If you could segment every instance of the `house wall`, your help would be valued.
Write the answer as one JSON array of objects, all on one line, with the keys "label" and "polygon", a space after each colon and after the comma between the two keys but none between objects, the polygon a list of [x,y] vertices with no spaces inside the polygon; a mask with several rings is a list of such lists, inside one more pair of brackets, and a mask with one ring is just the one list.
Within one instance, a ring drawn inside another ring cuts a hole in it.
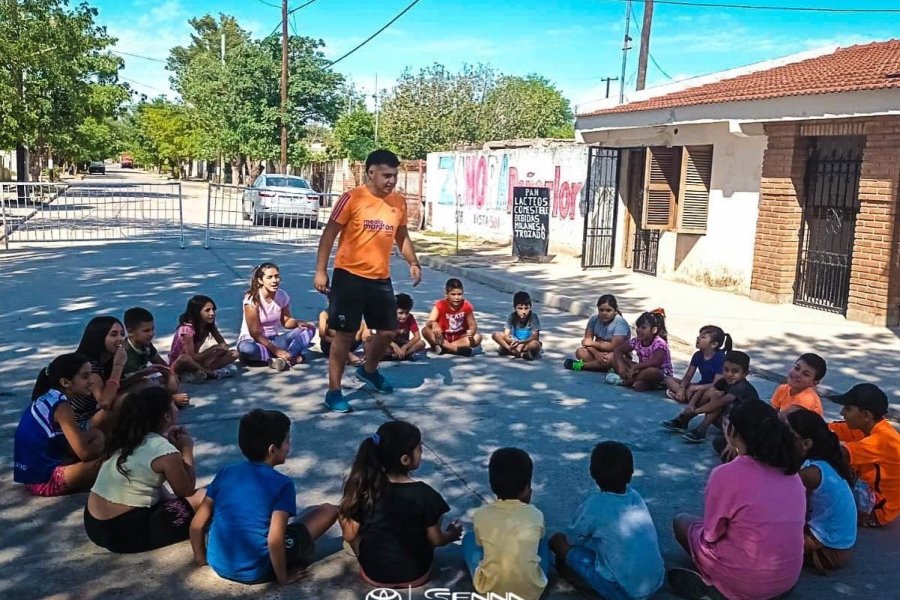
[{"label": "house wall", "polygon": [[[697,284],[749,293],[752,272],[762,163],[766,142],[764,136],[741,136],[731,133],[727,123],[643,128],[599,133],[583,132],[584,141],[611,147],[714,145],[707,231],[706,235],[689,235],[666,231],[661,233],[656,276],[676,279]],[[622,264],[624,257],[618,254],[617,264]],[[628,190],[623,190],[627,198]]]},{"label": "house wall", "polygon": [[0,181],[10,181],[16,178],[16,156],[15,151],[8,151],[0,150]]},{"label": "house wall", "polygon": [[551,206],[549,241],[551,251],[578,254],[582,249],[584,217],[584,188],[587,172],[588,149],[585,145],[569,143],[540,146],[469,151],[430,153],[427,159],[426,203],[431,229],[448,233],[457,233],[464,235],[510,243],[512,238],[512,223],[511,208],[513,187],[524,185],[550,188]]}]

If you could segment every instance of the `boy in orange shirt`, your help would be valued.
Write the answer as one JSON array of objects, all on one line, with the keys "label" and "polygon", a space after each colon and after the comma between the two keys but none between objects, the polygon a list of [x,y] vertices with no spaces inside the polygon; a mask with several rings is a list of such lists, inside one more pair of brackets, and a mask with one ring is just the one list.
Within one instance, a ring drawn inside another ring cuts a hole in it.
[{"label": "boy in orange shirt", "polygon": [[814,353],[807,353],[800,356],[787,374],[787,382],[776,389],[771,399],[771,405],[781,412],[790,411],[792,406],[799,406],[823,416],[823,410],[820,398],[815,389],[826,373],[826,363],[824,359]]},{"label": "boy in orange shirt", "polygon": [[873,384],[866,383],[856,385],[844,394],[832,397],[831,400],[842,405],[843,422],[831,422],[829,427],[842,443],[842,448],[849,463],[865,485],[860,495],[859,484],[854,491],[857,501],[860,526],[878,527],[888,524],[900,515],[900,435],[885,418],[888,411],[888,401],[884,392]]}]

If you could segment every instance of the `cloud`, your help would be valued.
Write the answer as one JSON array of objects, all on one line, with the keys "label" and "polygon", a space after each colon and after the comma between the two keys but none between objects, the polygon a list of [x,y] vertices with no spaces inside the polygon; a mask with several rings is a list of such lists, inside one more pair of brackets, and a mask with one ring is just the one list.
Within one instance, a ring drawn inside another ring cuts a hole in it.
[{"label": "cloud", "polygon": [[182,5],[180,0],[167,0],[161,4],[155,5],[146,13],[141,16],[137,21],[138,26],[147,28],[175,21],[184,20],[188,13]]}]

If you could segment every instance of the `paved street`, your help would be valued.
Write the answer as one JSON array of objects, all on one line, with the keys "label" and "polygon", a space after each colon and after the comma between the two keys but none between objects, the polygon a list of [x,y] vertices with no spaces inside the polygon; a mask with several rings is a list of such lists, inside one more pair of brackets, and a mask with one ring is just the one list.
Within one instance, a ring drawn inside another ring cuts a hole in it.
[{"label": "paved street", "polygon": [[[618,439],[631,445],[638,470],[633,484],[650,504],[667,566],[687,564],[670,531],[671,518],[680,511],[701,512],[704,481],[717,459],[707,447],[688,446],[656,425],[678,409],[659,393],[639,394],[606,385],[592,374],[563,371],[559,363],[578,346],[585,319],[537,304],[545,330],[546,357],[529,365],[498,357],[489,343],[486,353],[473,358],[431,357],[418,363],[386,366],[385,372],[398,389],[393,395],[374,398],[345,377],[345,389],[357,412],[337,416],[323,411],[326,363],[320,357],[293,371],[248,370],[235,379],[188,387],[194,403],[181,417],[197,439],[196,454],[201,483],[208,483],[218,468],[241,457],[236,444],[237,418],[253,406],[284,409],[294,421],[292,455],[282,470],[296,479],[300,506],[339,499],[342,480],[359,442],[389,418],[407,419],[422,428],[426,450],[419,476],[441,491],[452,508],[451,518],[471,519],[471,511],[490,496],[486,468],[489,452],[505,444],[527,449],[535,460],[534,502],[545,514],[548,531],[558,530],[592,486],[586,466],[591,447],[601,439]],[[54,355],[75,348],[85,322],[95,314],[116,313],[140,304],[155,313],[160,349],[167,349],[177,317],[189,296],[201,292],[217,299],[221,330],[233,342],[240,323],[240,299],[252,267],[265,259],[282,264],[283,286],[293,296],[292,310],[303,318],[314,319],[325,300],[311,289],[313,254],[307,247],[220,242],[205,251],[198,230],[192,230],[184,251],[165,240],[103,245],[56,246],[0,252],[0,284],[5,289],[0,325],[0,469],[11,472],[12,436],[37,372]],[[53,499],[31,498],[6,476],[0,486],[0,598],[104,598],[219,597],[363,599],[369,589],[359,582],[355,561],[341,551],[337,527],[319,546],[319,557],[308,580],[290,588],[246,587],[220,580],[208,570],[192,567],[188,543],[142,555],[113,556],[89,543],[81,526],[84,496]],[[900,575],[885,567],[898,561],[896,526],[884,531],[863,531],[850,567],[828,578],[805,573],[793,597],[801,599],[844,597],[889,597],[900,584]],[[475,304],[482,332],[500,328],[510,308],[510,294],[467,281],[466,296]],[[395,265],[396,287],[415,296],[415,313],[422,321],[431,301],[440,297],[446,274],[427,269],[423,286],[411,291],[402,265]],[[438,550],[434,586],[471,591],[457,545]],[[202,184],[185,183],[185,222],[205,223]],[[583,597],[556,578],[546,598]],[[772,393],[774,382],[756,378],[761,395]],[[687,355],[676,354],[676,371],[685,368]]]}]

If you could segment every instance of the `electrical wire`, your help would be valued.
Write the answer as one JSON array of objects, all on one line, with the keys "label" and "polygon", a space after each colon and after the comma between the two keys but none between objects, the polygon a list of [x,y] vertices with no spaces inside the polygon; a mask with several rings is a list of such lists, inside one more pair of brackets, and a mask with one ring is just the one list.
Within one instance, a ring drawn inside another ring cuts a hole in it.
[{"label": "electrical wire", "polygon": [[351,55],[377,36],[402,17],[407,12],[420,2],[420,0],[414,0],[378,30],[352,49],[333,61],[328,65],[329,67],[333,66]]},{"label": "electrical wire", "polygon": [[265,0],[255,0],[261,4],[271,7],[276,8],[281,8],[281,5],[279,4],[272,3]]},{"label": "electrical wire", "polygon": [[167,60],[146,56],[132,53],[116,50],[111,50],[112,53],[123,56],[127,56],[161,63],[166,64]]},{"label": "electrical wire", "polygon": [[164,90],[145,83],[124,77],[120,75],[118,78],[126,82],[141,86],[164,94],[170,94],[172,90]]},{"label": "electrical wire", "polygon": [[[312,4],[318,0],[309,0],[301,5],[289,10],[288,13],[289,16],[293,15],[296,12]],[[276,34],[283,24],[280,19],[278,23],[272,31],[272,32],[264,37],[268,38]]]},{"label": "electrical wire", "polygon": [[[654,4],[688,7],[732,9],[798,12],[809,12],[843,14],[900,14],[900,9],[889,9],[839,8],[804,6],[782,6],[747,4],[735,4],[704,2],[692,2],[677,0],[654,0]],[[643,3],[647,0],[605,0],[609,1],[626,2],[630,1]]]},{"label": "electrical wire", "polygon": [[[651,61],[656,67],[660,72],[663,75],[670,80],[674,80],[659,64],[656,60],[652,53],[648,50],[648,55]],[[636,15],[634,11],[633,4],[629,4],[629,9],[636,28],[640,37],[642,32]]]}]

